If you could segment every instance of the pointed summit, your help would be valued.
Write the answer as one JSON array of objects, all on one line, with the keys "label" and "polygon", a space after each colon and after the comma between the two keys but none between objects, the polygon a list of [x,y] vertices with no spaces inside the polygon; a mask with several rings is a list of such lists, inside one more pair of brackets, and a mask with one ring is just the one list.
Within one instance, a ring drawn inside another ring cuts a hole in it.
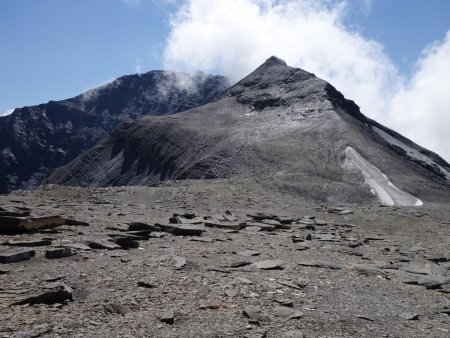
[{"label": "pointed summit", "polygon": [[272,56],[251,73],[233,86],[225,92],[225,96],[234,96],[239,103],[247,104],[257,110],[261,110],[269,106],[288,106],[292,102],[304,97],[315,98],[322,98],[327,96],[327,87],[329,84],[325,81],[308,72],[301,69],[288,66],[286,62],[275,56]]},{"label": "pointed summit", "polygon": [[285,61],[275,56],[272,56],[251,73],[233,86],[226,92],[232,92],[239,87],[259,89],[268,89],[272,87],[278,87],[280,86],[293,88],[303,84],[301,82],[313,80],[323,87],[325,86],[326,82],[318,78],[312,73],[310,73],[302,69],[288,66]]},{"label": "pointed summit", "polygon": [[275,56],[270,56],[272,57],[268,58],[264,64],[268,66],[278,65],[287,66],[286,62],[283,60]]}]

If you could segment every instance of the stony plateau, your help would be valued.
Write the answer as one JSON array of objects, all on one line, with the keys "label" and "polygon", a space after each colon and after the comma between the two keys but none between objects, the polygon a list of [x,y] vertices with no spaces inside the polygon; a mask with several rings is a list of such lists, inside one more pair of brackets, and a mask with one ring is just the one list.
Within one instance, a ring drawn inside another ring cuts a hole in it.
[{"label": "stony plateau", "polygon": [[[64,225],[27,232],[0,234],[0,336],[7,337],[298,337],[448,337],[450,330],[450,224],[448,204],[428,203],[421,207],[388,207],[381,205],[335,205],[320,203],[265,187],[248,180],[214,179],[171,181],[152,187],[123,187],[91,188],[47,186],[31,191],[19,191],[0,197],[0,205],[12,212],[27,205],[31,217],[38,218],[50,214],[89,225]],[[2,258],[19,253],[31,252],[25,260],[9,261]],[[227,228],[231,216],[239,228]],[[280,223],[271,228],[265,228],[266,223]]]}]

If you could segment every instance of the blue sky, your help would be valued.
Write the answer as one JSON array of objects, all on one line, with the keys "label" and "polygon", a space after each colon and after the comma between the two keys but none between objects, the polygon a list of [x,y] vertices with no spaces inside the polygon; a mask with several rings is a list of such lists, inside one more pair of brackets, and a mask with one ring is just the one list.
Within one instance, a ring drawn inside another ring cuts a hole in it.
[{"label": "blue sky", "polygon": [[[162,52],[170,29],[170,14],[176,10],[178,4],[159,0],[148,1],[96,0],[0,0],[0,112],[6,109],[45,102],[51,99],[61,99],[73,96],[88,88],[125,74],[163,68]],[[450,26],[450,0],[373,0],[368,9],[362,0],[353,0],[344,23],[366,36],[381,42],[389,56],[404,74],[408,74],[424,47],[435,40],[442,39]]]},{"label": "blue sky", "polygon": [[394,62],[404,74],[409,74],[416,60],[425,46],[436,40],[441,40],[450,28],[450,1],[446,0],[372,0],[369,12],[365,12],[360,6],[358,11],[358,4],[364,0],[351,0],[355,5],[347,22],[349,26],[353,25],[357,29],[365,36],[379,41],[384,45],[387,52]]},{"label": "blue sky", "polygon": [[304,68],[332,83],[348,98],[355,100],[364,114],[398,131],[418,143],[437,152],[450,162],[450,134],[448,128],[450,121],[450,1],[442,0],[38,0],[0,0],[0,113],[7,109],[67,98],[124,75],[156,69],[197,70],[228,76],[235,81],[246,75],[271,55],[276,55],[286,60],[289,65]]}]

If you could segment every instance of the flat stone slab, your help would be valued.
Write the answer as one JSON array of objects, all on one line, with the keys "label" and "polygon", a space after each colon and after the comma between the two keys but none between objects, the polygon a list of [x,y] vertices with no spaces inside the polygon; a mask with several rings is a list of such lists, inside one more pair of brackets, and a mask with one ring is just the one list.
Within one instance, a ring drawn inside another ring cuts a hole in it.
[{"label": "flat stone slab", "polygon": [[68,257],[73,256],[77,254],[77,251],[72,248],[68,247],[61,247],[63,248],[58,248],[47,250],[46,249],[45,256],[48,259],[54,259]]},{"label": "flat stone slab", "polygon": [[264,223],[256,222],[246,222],[246,229],[248,229],[250,227],[257,227],[262,231],[274,231],[278,228],[274,225]]},{"label": "flat stone slab", "polygon": [[321,241],[327,241],[334,242],[339,241],[339,238],[331,234],[321,234],[317,233],[315,234],[314,234],[313,238],[318,240]]},{"label": "flat stone slab", "polygon": [[92,250],[92,248],[85,244],[81,243],[68,243],[64,245],[65,247],[72,248],[77,250],[90,251]]},{"label": "flat stone slab", "polygon": [[247,226],[245,229],[246,231],[251,232],[257,232],[262,230],[261,227],[257,226]]},{"label": "flat stone slab", "polygon": [[8,216],[6,217],[0,217],[0,233],[22,233],[36,231],[42,229],[47,229],[57,227],[65,224],[65,219],[60,216],[50,216],[33,218],[21,217],[12,217]]},{"label": "flat stone slab", "polygon": [[66,218],[65,221],[65,225],[76,226],[89,226],[90,224],[86,222],[85,222],[70,218]]},{"label": "flat stone slab", "polygon": [[386,275],[386,272],[376,266],[377,265],[371,264],[352,264],[347,267],[350,270],[352,270],[365,275],[372,275],[376,276],[381,275],[381,276]]},{"label": "flat stone slab", "polygon": [[139,246],[139,242],[133,237],[135,236],[125,236],[121,237],[115,238],[114,242],[120,246],[121,247],[125,249],[138,248]]},{"label": "flat stone slab", "polygon": [[245,227],[245,224],[237,223],[232,223],[218,222],[204,221],[205,226],[207,227],[223,229],[239,230]]},{"label": "flat stone slab", "polygon": [[418,318],[419,317],[417,313],[411,312],[410,312],[399,313],[398,317],[405,320],[417,320]]},{"label": "flat stone slab", "polygon": [[254,213],[247,213],[247,216],[259,221],[265,219],[274,219],[278,216],[270,214],[266,214],[262,212],[256,212]]},{"label": "flat stone slab", "polygon": [[0,207],[0,217],[8,216],[17,217],[25,217],[30,215],[30,211],[28,210],[8,210]]},{"label": "flat stone slab", "polygon": [[142,222],[131,222],[133,223],[128,223],[128,230],[131,231],[149,230],[150,231],[161,231],[161,228],[156,225],[154,225]]},{"label": "flat stone slab", "polygon": [[116,314],[125,315],[133,311],[126,305],[119,303],[105,303],[107,304],[102,304],[103,309],[107,312],[112,314]]},{"label": "flat stone slab", "polygon": [[254,266],[260,269],[267,270],[279,269],[283,269],[283,264],[285,263],[281,260],[276,259],[274,260],[266,260],[253,263],[252,266]]},{"label": "flat stone slab", "polygon": [[201,224],[205,221],[203,218],[196,216],[187,218],[182,215],[174,214],[173,216],[169,218],[169,222],[173,224]]},{"label": "flat stone slab", "polygon": [[7,264],[16,262],[21,261],[28,260],[35,256],[36,252],[33,250],[27,250],[25,251],[6,252],[0,254],[0,263]]},{"label": "flat stone slab", "polygon": [[53,240],[49,239],[32,239],[30,240],[10,240],[4,243],[4,245],[13,246],[28,247],[47,246],[51,245]]},{"label": "flat stone slab", "polygon": [[201,236],[201,235],[205,230],[206,229],[202,226],[190,224],[171,224],[169,225],[164,225],[163,228],[168,232],[172,233],[173,235],[186,236]]},{"label": "flat stone slab", "polygon": [[246,306],[243,310],[243,315],[248,318],[251,319],[256,319],[258,320],[263,319],[264,316],[262,311],[260,307],[259,306],[255,306],[251,305],[250,306]]},{"label": "flat stone slab", "polygon": [[282,306],[276,306],[273,311],[276,316],[290,319],[299,318],[304,314],[297,310],[292,307]]},{"label": "flat stone slab", "polygon": [[312,260],[308,261],[305,261],[297,263],[302,266],[311,267],[323,268],[330,269],[334,269],[336,270],[344,268],[344,266],[343,265],[338,263],[325,261],[317,260]]},{"label": "flat stone slab", "polygon": [[207,243],[211,243],[215,241],[215,239],[210,237],[194,237],[190,239],[190,241],[201,242]]},{"label": "flat stone slab", "polygon": [[259,256],[260,254],[260,252],[255,250],[245,250],[240,252],[239,252],[236,254],[246,257],[255,256]]},{"label": "flat stone slab", "polygon": [[119,245],[108,241],[92,241],[88,243],[88,246],[93,249],[103,249],[112,250],[121,249],[123,248]]},{"label": "flat stone slab", "polygon": [[45,304],[49,305],[58,303],[63,304],[67,302],[73,300],[73,291],[70,287],[63,285],[58,287],[50,290],[42,291],[34,291],[25,292],[22,294],[18,294],[12,290],[8,295],[8,291],[0,295],[2,301],[9,301],[9,306],[29,304],[31,305],[38,304]]}]

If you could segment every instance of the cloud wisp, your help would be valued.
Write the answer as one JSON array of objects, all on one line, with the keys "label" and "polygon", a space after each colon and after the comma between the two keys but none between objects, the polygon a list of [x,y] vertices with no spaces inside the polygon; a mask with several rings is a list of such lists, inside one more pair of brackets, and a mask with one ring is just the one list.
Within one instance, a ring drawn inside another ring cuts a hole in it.
[{"label": "cloud wisp", "polygon": [[5,116],[7,116],[13,113],[15,109],[13,108],[14,109],[9,109],[5,111],[1,112],[0,113],[0,117]]},{"label": "cloud wisp", "polygon": [[[450,162],[450,151],[446,145],[450,143],[450,134],[444,130],[450,123],[450,96],[444,93],[446,88],[446,79],[450,78],[450,32],[443,41],[435,43],[426,49],[416,65],[416,70],[411,79],[404,78],[389,58],[381,44],[365,37],[345,26],[342,21],[350,5],[346,0],[324,0],[320,1],[304,0],[186,0],[172,18],[171,29],[164,52],[165,68],[186,71],[201,70],[207,72],[221,72],[236,81],[250,72],[272,55],[282,58],[290,65],[303,68],[330,82],[348,98],[356,101],[366,115],[402,133],[416,142],[437,152]],[[370,6],[371,1],[364,1],[365,6]]]},{"label": "cloud wisp", "polygon": [[91,86],[90,87],[85,89],[85,91],[81,94],[80,95],[83,101],[86,102],[96,99],[100,94],[103,90],[112,89],[116,88],[120,86],[122,82],[120,78],[118,79],[110,80],[103,83]]}]

